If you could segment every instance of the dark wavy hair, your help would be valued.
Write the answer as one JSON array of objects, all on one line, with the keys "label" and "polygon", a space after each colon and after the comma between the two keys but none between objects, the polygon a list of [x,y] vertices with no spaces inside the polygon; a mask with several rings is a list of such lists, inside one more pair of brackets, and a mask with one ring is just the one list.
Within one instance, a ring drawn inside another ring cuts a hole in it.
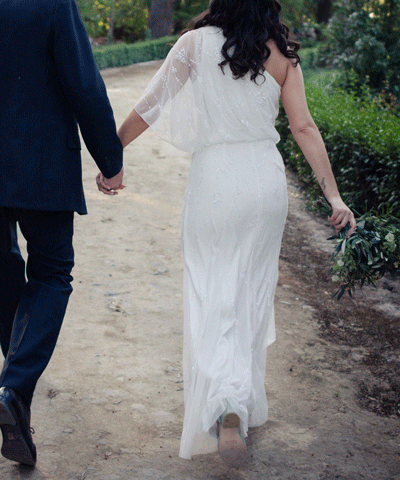
[{"label": "dark wavy hair", "polygon": [[206,26],[215,26],[221,28],[226,39],[222,49],[223,60],[219,65],[224,72],[224,65],[229,65],[235,79],[240,78],[251,72],[251,80],[257,83],[255,79],[265,71],[264,64],[272,52],[267,45],[267,41],[271,39],[275,42],[279,50],[284,56],[295,60],[295,66],[299,63],[300,59],[297,53],[300,47],[299,43],[289,40],[289,28],[284,24],[280,22],[279,15],[282,7],[277,0],[211,0],[209,7],[210,8],[192,20],[192,28],[196,29]]}]

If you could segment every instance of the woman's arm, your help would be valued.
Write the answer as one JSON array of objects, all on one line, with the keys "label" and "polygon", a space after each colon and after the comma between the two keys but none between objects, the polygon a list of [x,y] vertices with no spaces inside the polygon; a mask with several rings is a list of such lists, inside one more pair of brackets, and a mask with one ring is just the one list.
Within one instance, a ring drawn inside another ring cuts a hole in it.
[{"label": "woman's arm", "polygon": [[195,42],[197,37],[195,30],[187,33],[181,37],[170,51],[165,61],[153,78],[130,114],[119,129],[118,134],[124,147],[134,140],[150,126],[156,122],[166,107],[182,89],[190,78],[196,75],[196,65],[194,59]]},{"label": "woman's arm", "polygon": [[295,139],[311,167],[318,181],[325,196],[332,208],[332,216],[328,218],[338,232],[350,222],[351,227],[349,234],[353,233],[356,228],[356,222],[353,213],[346,205],[341,198],[337,188],[324,142],[320,133],[311,116],[308,108],[305,94],[303,77],[300,65],[295,67],[291,62],[288,65],[287,75],[281,91],[281,98],[283,106],[288,117],[290,128]]},{"label": "woman's arm", "polygon": [[134,108],[118,130],[118,135],[124,148],[130,143],[143,133],[149,126],[136,111]]}]

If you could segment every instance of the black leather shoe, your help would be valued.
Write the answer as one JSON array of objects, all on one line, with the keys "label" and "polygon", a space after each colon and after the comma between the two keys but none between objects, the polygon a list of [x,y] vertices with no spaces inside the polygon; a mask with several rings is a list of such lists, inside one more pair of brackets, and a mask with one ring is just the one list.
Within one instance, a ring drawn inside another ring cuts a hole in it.
[{"label": "black leather shoe", "polygon": [[30,426],[30,410],[20,396],[12,389],[8,387],[0,387],[0,426],[3,437],[3,443],[1,451],[2,455],[6,458],[24,464],[34,466],[36,462],[36,448],[33,442]]}]

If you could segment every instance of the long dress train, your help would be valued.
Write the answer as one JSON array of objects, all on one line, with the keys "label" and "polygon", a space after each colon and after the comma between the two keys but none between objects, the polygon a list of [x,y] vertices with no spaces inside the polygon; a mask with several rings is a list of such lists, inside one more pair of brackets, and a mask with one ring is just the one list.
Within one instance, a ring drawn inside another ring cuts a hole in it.
[{"label": "long dress train", "polygon": [[225,38],[217,27],[204,27],[187,33],[181,37],[135,107],[137,111],[156,133],[179,148],[194,152],[185,197],[182,219],[182,239],[184,262],[184,380],[185,414],[180,453],[181,458],[190,458],[195,454],[212,452],[218,448],[213,434],[217,418],[226,410],[237,413],[241,420],[241,431],[246,437],[248,427],[261,425],[267,420],[268,408],[264,384],[267,346],[275,340],[274,309],[273,303],[278,274],[278,260],[287,207],[286,182],[283,161],[276,147],[279,137],[274,126],[279,108],[280,85],[265,71],[263,80],[253,83],[248,76],[235,81],[228,66],[222,71],[218,64],[222,60],[221,49]]}]

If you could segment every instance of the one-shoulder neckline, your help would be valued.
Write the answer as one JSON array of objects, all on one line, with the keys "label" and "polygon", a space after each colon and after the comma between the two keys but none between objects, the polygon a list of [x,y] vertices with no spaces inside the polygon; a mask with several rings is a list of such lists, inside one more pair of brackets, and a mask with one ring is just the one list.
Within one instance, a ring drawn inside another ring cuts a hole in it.
[{"label": "one-shoulder neckline", "polygon": [[281,86],[273,76],[272,74],[271,74],[266,70],[265,69],[263,73],[266,73],[274,82],[278,87],[280,91],[282,87]]}]

